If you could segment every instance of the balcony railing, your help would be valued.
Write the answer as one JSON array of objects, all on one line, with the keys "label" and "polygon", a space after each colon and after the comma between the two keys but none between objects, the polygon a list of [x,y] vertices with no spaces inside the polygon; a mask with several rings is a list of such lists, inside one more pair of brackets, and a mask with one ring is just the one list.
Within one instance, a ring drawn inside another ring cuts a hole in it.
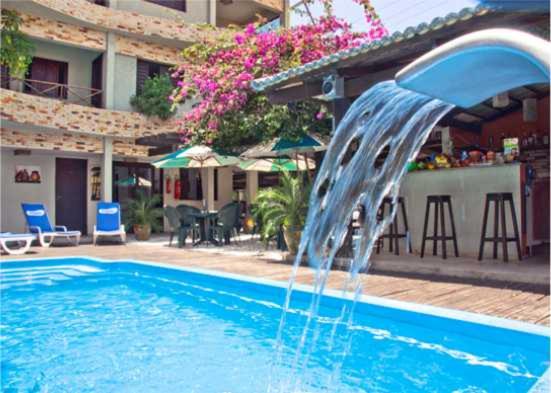
[{"label": "balcony railing", "polygon": [[87,106],[102,107],[102,90],[93,88],[65,84],[31,79],[25,79],[2,75],[1,78],[1,87],[13,90],[21,91],[25,93],[50,98],[64,100],[69,102]]}]

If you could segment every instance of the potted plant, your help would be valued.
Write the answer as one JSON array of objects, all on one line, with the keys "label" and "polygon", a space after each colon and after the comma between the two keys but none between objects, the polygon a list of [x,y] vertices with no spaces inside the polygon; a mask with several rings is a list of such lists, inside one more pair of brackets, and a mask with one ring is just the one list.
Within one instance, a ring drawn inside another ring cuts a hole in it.
[{"label": "potted plant", "polygon": [[255,214],[261,223],[261,235],[263,239],[267,240],[273,237],[282,228],[284,237],[289,251],[293,255],[297,253],[303,228],[305,223],[308,207],[308,200],[310,193],[310,185],[300,176],[293,176],[286,172],[284,172],[278,187],[261,190],[257,195],[256,202]]},{"label": "potted plant", "polygon": [[145,192],[138,192],[136,198],[130,201],[126,207],[126,225],[133,228],[133,231],[136,239],[140,241],[145,241],[149,239],[152,231],[156,231],[160,229],[163,215],[163,209],[158,206],[161,204],[161,196],[159,195],[148,196]]}]

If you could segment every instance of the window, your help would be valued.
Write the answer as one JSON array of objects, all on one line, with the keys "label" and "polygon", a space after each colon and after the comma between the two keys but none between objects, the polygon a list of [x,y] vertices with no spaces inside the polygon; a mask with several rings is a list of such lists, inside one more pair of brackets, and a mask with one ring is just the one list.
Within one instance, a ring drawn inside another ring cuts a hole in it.
[{"label": "window", "polygon": [[169,72],[169,66],[157,63],[141,60],[138,59],[137,66],[137,80],[136,89],[137,93],[140,93],[142,89],[146,79],[157,75],[168,74]]},{"label": "window", "polygon": [[184,0],[145,0],[148,2],[156,4],[165,7],[173,9],[184,12],[186,12],[186,1]]},{"label": "window", "polygon": [[232,180],[233,184],[233,190],[245,190],[246,188],[246,173],[244,172],[235,172],[234,171]]},{"label": "window", "polygon": [[203,200],[202,183],[200,173],[200,169],[180,169],[180,200]]},{"label": "window", "polygon": [[278,186],[279,184],[279,173],[275,172],[259,172],[258,175],[258,184],[259,188],[274,187]]}]

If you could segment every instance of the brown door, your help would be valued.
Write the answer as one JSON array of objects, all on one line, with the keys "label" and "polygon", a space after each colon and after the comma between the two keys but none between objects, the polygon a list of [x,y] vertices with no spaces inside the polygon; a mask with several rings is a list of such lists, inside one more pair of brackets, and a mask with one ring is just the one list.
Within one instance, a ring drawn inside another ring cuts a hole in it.
[{"label": "brown door", "polygon": [[55,183],[56,203],[55,213],[56,225],[65,225],[68,230],[79,230],[85,235],[87,231],[87,200],[86,196],[87,192],[87,161],[82,159],[74,159],[56,158],[56,179]]},{"label": "brown door", "polygon": [[62,62],[35,57],[32,62],[29,69],[29,77],[32,81],[25,86],[25,91],[31,94],[46,96],[54,98],[67,98],[67,91],[66,87],[68,75],[68,65],[66,62]]}]

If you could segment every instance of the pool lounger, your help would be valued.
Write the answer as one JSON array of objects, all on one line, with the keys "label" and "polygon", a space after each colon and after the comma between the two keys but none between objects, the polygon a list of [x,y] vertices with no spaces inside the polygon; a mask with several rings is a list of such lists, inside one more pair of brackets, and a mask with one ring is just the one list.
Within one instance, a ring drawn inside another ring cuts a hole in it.
[{"label": "pool lounger", "polygon": [[45,206],[43,204],[23,203],[21,205],[27,222],[27,226],[30,232],[37,235],[39,243],[43,247],[48,247],[54,242],[55,238],[62,237],[69,239],[74,238],[75,245],[79,244],[81,233],[80,231],[69,231],[66,226],[60,225],[51,226]]},{"label": "pool lounger", "polygon": [[[0,233],[0,248],[7,253],[11,255],[18,255],[26,253],[29,249],[32,243],[32,241],[36,239],[36,236],[32,234],[20,234],[4,233]],[[15,242],[21,245],[17,248],[10,248],[7,243],[13,243]]]}]

